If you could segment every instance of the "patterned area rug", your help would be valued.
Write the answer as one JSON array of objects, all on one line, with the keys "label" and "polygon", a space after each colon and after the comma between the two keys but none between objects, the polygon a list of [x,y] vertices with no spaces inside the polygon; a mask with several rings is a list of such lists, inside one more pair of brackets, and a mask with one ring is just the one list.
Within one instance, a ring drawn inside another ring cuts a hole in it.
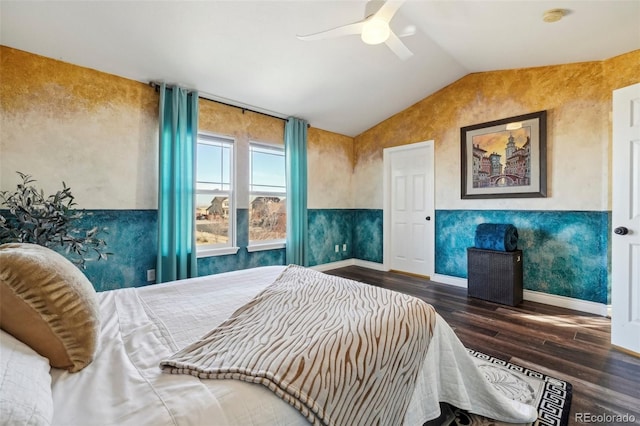
[{"label": "patterned area rug", "polygon": [[[538,419],[531,425],[567,425],[572,393],[572,385],[564,381],[515,364],[510,363],[474,350],[468,349],[475,362],[495,388],[511,399],[536,406],[538,410]],[[515,426],[511,423],[499,422],[485,417],[470,413],[447,404],[441,403],[442,414],[438,419],[428,422],[423,426],[448,425],[506,425]]]}]

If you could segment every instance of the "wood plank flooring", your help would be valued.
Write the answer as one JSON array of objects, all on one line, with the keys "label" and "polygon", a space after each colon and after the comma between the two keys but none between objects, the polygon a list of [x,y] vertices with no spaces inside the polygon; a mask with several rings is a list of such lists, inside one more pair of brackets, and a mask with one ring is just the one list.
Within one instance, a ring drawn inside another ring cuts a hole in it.
[{"label": "wood plank flooring", "polygon": [[589,421],[589,425],[640,424],[640,359],[616,350],[610,343],[610,319],[585,313],[527,301],[515,307],[502,305],[467,297],[466,289],[438,283],[424,279],[391,272],[382,272],[355,266],[331,270],[327,273],[410,294],[429,302],[449,324],[465,346],[570,382],[574,386],[569,425],[585,424],[586,413],[591,413],[590,420],[602,416],[628,415],[635,418],[635,422]]}]

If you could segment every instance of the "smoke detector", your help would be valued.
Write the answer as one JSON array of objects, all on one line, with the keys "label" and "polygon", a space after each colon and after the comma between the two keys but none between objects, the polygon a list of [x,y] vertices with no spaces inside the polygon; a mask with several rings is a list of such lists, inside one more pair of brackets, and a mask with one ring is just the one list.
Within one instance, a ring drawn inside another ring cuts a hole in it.
[{"label": "smoke detector", "polygon": [[544,22],[550,23],[559,21],[560,20],[565,16],[566,12],[564,9],[551,9],[544,12],[543,17]]}]

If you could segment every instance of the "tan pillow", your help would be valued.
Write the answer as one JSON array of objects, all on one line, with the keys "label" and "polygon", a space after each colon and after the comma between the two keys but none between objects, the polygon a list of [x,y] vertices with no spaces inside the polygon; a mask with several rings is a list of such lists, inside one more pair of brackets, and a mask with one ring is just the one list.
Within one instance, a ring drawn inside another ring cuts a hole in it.
[{"label": "tan pillow", "polygon": [[92,361],[98,340],[99,330],[99,306],[94,288],[82,272],[68,260],[53,250],[38,245],[21,243],[0,244],[0,327],[32,348],[41,355],[48,358],[51,366],[66,369],[72,372],[79,371]]}]

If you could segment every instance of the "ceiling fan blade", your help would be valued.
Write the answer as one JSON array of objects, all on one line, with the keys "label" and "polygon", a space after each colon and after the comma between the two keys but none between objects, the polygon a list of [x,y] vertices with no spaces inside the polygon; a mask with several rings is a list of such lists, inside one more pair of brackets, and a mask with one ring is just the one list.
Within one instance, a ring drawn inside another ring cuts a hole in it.
[{"label": "ceiling fan blade", "polygon": [[406,60],[414,55],[405,45],[395,34],[396,33],[391,32],[389,38],[384,42],[401,60]]},{"label": "ceiling fan blade", "polygon": [[333,38],[350,35],[359,34],[361,33],[364,24],[364,20],[353,23],[341,26],[324,31],[316,33],[305,35],[297,35],[297,39],[305,41],[312,41]]},{"label": "ceiling fan blade", "polygon": [[375,16],[381,18],[387,22],[390,22],[393,17],[400,7],[401,7],[405,0],[389,0],[385,2],[375,14]]}]

